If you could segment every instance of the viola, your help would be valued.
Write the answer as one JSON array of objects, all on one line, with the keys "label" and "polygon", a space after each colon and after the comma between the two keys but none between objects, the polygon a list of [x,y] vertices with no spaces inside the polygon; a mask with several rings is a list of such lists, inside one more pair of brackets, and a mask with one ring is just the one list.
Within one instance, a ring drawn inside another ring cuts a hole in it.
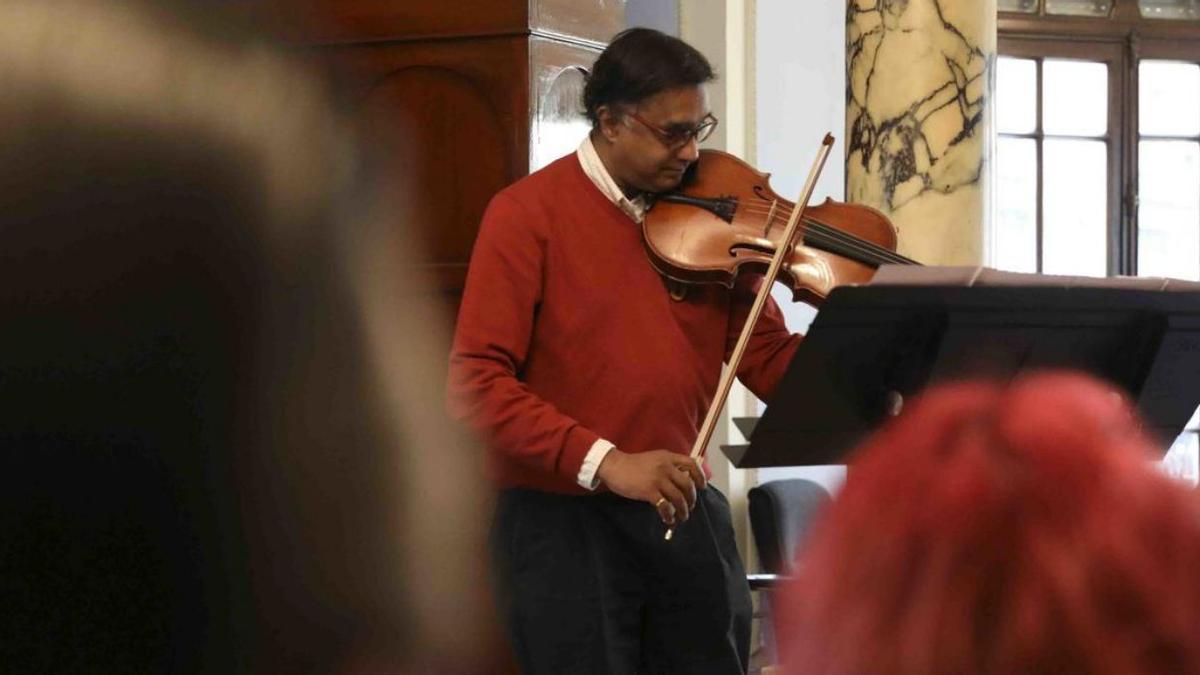
[{"label": "viola", "polygon": [[[721,283],[731,287],[740,269],[764,270],[770,265],[795,204],[777,195],[769,185],[769,174],[759,172],[747,163],[728,153],[706,149],[689,169],[677,191],[657,195],[643,222],[644,245],[654,266],[667,277],[687,283]],[[790,287],[796,300],[818,306],[836,285],[867,283],[881,264],[920,264],[896,252],[897,230],[887,217],[873,208],[830,200],[802,211],[799,227],[801,232],[779,271],[779,280]]]},{"label": "viola", "polygon": [[[769,296],[771,286],[777,278],[790,286],[796,298],[819,305],[834,286],[869,280],[879,265],[888,262],[917,264],[895,252],[897,231],[887,218],[874,209],[829,201],[816,207],[805,208],[835,139],[826,133],[799,200],[800,208],[775,194],[768,185],[768,177],[728,153],[703,150],[676,191],[658,196],[643,222],[644,241],[652,263],[667,277],[692,283],[717,282],[731,286],[741,268],[766,268],[759,288],[690,453],[694,460],[703,456],[756,323]],[[669,540],[673,537],[673,526],[663,535]]]}]

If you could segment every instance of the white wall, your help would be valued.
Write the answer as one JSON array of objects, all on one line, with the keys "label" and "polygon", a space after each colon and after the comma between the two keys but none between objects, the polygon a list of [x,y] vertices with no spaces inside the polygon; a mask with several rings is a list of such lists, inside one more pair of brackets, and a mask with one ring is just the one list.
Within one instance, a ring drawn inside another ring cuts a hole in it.
[{"label": "white wall", "polygon": [[785,198],[796,199],[824,134],[829,131],[837,138],[833,152],[814,193],[814,201],[823,200],[827,195],[840,200],[843,194],[845,105],[844,100],[845,44],[845,3],[836,1],[800,2],[793,0],[757,0],[755,10],[755,59],[756,79],[754,108],[756,144],[754,161],[760,170],[772,173],[771,186]]},{"label": "white wall", "polygon": [[640,26],[653,28],[675,36],[679,36],[679,7],[677,3],[671,0],[626,0],[626,27]]}]

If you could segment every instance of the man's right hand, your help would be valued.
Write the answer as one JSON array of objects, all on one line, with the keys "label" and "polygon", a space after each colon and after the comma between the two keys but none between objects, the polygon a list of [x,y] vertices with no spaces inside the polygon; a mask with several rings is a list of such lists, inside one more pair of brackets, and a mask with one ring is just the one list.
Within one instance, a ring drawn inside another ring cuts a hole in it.
[{"label": "man's right hand", "polygon": [[664,450],[655,450],[643,453],[626,453],[614,448],[606,454],[597,471],[597,477],[613,492],[626,498],[644,501],[654,506],[665,524],[671,526],[687,520],[691,510],[695,505],[698,491],[707,487],[706,479],[698,463],[689,456]]}]

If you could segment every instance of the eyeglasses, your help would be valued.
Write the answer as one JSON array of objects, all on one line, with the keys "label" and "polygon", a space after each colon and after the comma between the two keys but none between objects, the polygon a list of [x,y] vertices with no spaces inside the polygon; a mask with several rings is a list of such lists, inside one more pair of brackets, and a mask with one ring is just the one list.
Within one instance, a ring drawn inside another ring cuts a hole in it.
[{"label": "eyeglasses", "polygon": [[647,128],[667,147],[673,150],[681,148],[693,139],[700,143],[704,142],[714,131],[719,121],[716,117],[708,113],[697,126],[691,128],[683,127],[674,127],[667,130],[649,122],[633,111],[629,111],[628,115]]}]

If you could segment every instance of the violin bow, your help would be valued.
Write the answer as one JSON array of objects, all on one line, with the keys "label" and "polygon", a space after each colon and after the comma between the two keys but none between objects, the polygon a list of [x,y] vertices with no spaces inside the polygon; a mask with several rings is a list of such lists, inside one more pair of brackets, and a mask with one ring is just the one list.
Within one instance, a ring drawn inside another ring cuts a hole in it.
[{"label": "violin bow", "polygon": [[[782,237],[744,324],[727,368],[722,373],[716,394],[708,410],[690,455],[697,462],[704,454],[716,424],[719,413],[724,406],[747,345],[784,260],[792,250],[802,212],[806,208],[816,183],[834,142],[834,137],[828,132],[823,139],[799,199],[792,211]],[[670,526],[663,537],[667,540],[672,539],[675,526]]]}]

